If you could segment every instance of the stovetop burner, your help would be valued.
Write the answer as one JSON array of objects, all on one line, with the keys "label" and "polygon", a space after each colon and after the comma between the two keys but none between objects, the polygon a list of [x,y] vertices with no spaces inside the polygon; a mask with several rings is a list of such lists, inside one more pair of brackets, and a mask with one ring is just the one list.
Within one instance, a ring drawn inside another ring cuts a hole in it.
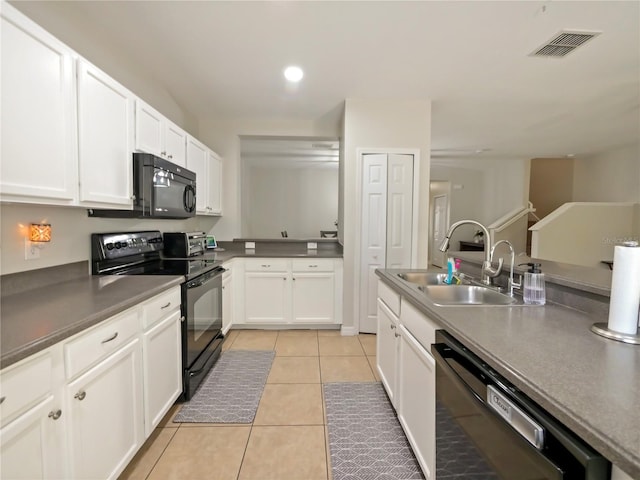
[{"label": "stovetop burner", "polygon": [[168,259],[162,258],[160,253],[163,249],[164,245],[162,234],[158,231],[145,231],[141,232],[103,233],[91,234],[92,266],[92,274],[97,275],[183,275],[188,280],[215,269],[221,265],[220,261],[200,258],[180,259]]}]

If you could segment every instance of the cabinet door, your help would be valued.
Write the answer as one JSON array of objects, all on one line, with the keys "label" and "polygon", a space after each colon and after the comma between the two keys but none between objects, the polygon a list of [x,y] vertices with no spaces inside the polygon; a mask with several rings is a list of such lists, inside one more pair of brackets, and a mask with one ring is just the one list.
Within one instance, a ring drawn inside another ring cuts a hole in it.
[{"label": "cabinet door", "polygon": [[65,387],[68,417],[72,477],[84,479],[107,479],[116,478],[135,454],[143,439],[143,410],[140,347],[139,339],[135,339]]},{"label": "cabinet door", "polygon": [[64,417],[62,410],[58,408],[53,396],[49,396],[34,407],[18,417],[0,431],[0,462],[2,469],[2,479],[20,479],[29,480],[53,478],[65,478],[64,450],[62,446],[64,437],[63,429]]},{"label": "cabinet door", "polygon": [[232,275],[230,271],[223,274],[222,285],[222,332],[225,336],[230,329],[233,322],[233,304]]},{"label": "cabinet door", "polygon": [[149,436],[178,397],[182,392],[181,328],[180,312],[176,311],[164,320],[157,324],[143,335],[144,398],[145,408],[145,437]]},{"label": "cabinet door", "polygon": [[290,316],[287,307],[289,300],[288,290],[289,286],[288,273],[279,273],[245,272],[245,317],[247,323],[284,323],[288,322]]},{"label": "cabinet door", "polygon": [[210,151],[209,154],[209,206],[210,208],[209,213],[213,215],[222,215],[222,159],[214,153]]},{"label": "cabinet door", "polygon": [[335,323],[335,282],[334,280],[335,276],[333,272],[316,273],[299,273],[294,272],[292,276],[292,297],[293,319],[293,323]]},{"label": "cabinet door", "polygon": [[79,155],[80,201],[84,203],[118,206],[132,209],[132,159],[134,102],[133,95],[125,88],[95,67],[80,59],[78,66]]},{"label": "cabinet door", "polygon": [[187,134],[180,127],[165,119],[164,136],[164,150],[166,157],[166,159],[180,166],[187,168],[186,157],[186,144]]},{"label": "cabinet door", "polygon": [[162,156],[163,151],[164,121],[164,117],[157,111],[139,99],[136,99],[135,128],[135,149],[140,152],[152,154],[158,156]]},{"label": "cabinet door", "polygon": [[77,202],[78,192],[75,98],[75,82],[73,52],[56,39],[5,2],[2,6],[1,21],[1,64],[0,115],[1,135],[0,192],[1,200],[57,204],[73,204]]},{"label": "cabinet door", "polygon": [[196,173],[196,213],[206,214],[208,204],[209,180],[208,157],[207,148],[202,144],[192,137],[187,137],[187,164],[186,168]]},{"label": "cabinet door", "polygon": [[435,478],[435,360],[409,332],[400,324],[400,347],[398,399],[398,417],[426,478]]},{"label": "cabinet door", "polygon": [[384,387],[394,408],[398,408],[397,401],[397,384],[398,368],[399,346],[398,319],[384,303],[382,300],[378,299],[378,321],[376,341],[377,341],[377,350],[376,359],[378,372]]}]

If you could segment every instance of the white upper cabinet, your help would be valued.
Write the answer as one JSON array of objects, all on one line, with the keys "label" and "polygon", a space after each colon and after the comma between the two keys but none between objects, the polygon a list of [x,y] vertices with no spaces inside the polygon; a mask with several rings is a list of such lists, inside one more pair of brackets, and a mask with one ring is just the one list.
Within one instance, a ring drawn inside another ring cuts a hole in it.
[{"label": "white upper cabinet", "polygon": [[164,131],[165,141],[165,149],[164,154],[167,159],[168,160],[182,167],[186,167],[186,145],[187,133],[175,124],[165,119]]},{"label": "white upper cabinet", "polygon": [[99,206],[108,205],[132,209],[132,165],[134,106],[134,97],[131,92],[94,66],[83,60],[78,60],[78,112],[80,203]]},{"label": "white upper cabinet", "polygon": [[187,168],[196,173],[196,185],[197,189],[196,200],[196,213],[203,215],[215,215],[217,216],[222,214],[221,203],[221,176],[222,170],[220,157],[203,144],[193,137],[187,136]]},{"label": "white upper cabinet", "polygon": [[201,214],[206,214],[207,201],[209,186],[208,176],[209,172],[207,147],[190,135],[187,139],[187,161],[186,168],[196,173],[196,213]]},{"label": "white upper cabinet", "polygon": [[74,204],[78,197],[75,95],[74,52],[3,1],[1,16],[1,122],[1,144],[0,196],[3,201],[10,201],[64,205]]},{"label": "white upper cabinet", "polygon": [[218,155],[211,151],[209,151],[209,182],[210,180],[209,187],[208,198],[209,214],[216,215],[222,215],[222,160]]},{"label": "white upper cabinet", "polygon": [[170,121],[156,110],[141,100],[136,98],[135,131],[135,149],[140,152],[149,153],[163,158],[180,166],[186,167],[186,142],[187,134],[175,124]]}]

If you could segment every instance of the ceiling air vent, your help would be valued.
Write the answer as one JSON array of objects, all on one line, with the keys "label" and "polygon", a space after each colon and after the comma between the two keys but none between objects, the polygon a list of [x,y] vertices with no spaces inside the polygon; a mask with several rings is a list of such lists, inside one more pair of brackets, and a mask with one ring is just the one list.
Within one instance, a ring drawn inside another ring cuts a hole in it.
[{"label": "ceiling air vent", "polygon": [[602,32],[571,31],[565,30],[555,35],[553,38],[531,53],[531,56],[563,57],[601,33]]}]

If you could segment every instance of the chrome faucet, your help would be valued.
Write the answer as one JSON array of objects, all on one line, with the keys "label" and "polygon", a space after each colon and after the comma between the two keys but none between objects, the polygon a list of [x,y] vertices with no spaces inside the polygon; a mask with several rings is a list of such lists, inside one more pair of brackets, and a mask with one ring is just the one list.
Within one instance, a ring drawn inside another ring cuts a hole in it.
[{"label": "chrome faucet", "polygon": [[494,269],[491,264],[491,250],[492,252],[490,235],[486,227],[477,221],[471,220],[460,220],[451,225],[439,249],[443,253],[447,251],[449,247],[450,238],[454,231],[460,226],[466,224],[470,224],[475,225],[484,231],[484,250],[485,256],[482,268],[482,284],[491,285],[491,278],[497,277],[502,272],[503,258],[499,259],[498,267]]},{"label": "chrome faucet", "polygon": [[515,283],[514,280],[515,251],[512,244],[507,240],[503,239],[494,244],[490,251],[490,260],[493,260],[494,250],[501,244],[505,244],[509,247],[510,251],[511,258],[510,271],[508,285],[509,292],[508,295],[512,297],[515,296],[513,292],[514,288],[521,288],[521,283]]}]

